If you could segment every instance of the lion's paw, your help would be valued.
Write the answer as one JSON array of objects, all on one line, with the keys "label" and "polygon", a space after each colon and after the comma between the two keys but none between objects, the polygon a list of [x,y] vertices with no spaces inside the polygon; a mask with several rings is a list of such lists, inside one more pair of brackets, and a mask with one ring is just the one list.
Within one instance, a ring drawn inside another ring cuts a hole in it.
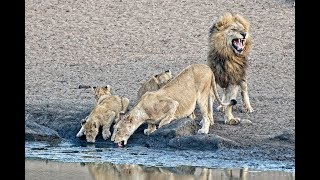
[{"label": "lion's paw", "polygon": [[251,107],[243,107],[243,112],[246,113],[250,113],[254,112],[253,108]]},{"label": "lion's paw", "polygon": [[196,119],[196,116],[194,112],[187,117],[191,118],[192,120]]},{"label": "lion's paw", "polygon": [[201,128],[201,129],[198,130],[198,134],[208,134],[208,131],[205,130]]},{"label": "lion's paw", "polygon": [[225,121],[226,124],[231,125],[236,125],[240,123],[240,118],[233,118],[227,121]]},{"label": "lion's paw", "polygon": [[217,110],[221,112],[225,112],[225,106],[219,105],[217,108]]},{"label": "lion's paw", "polygon": [[144,134],[146,135],[150,135],[152,132],[151,133],[149,129],[144,129]]},{"label": "lion's paw", "polygon": [[104,140],[108,139],[111,135],[111,132],[109,130],[102,133],[102,135]]}]

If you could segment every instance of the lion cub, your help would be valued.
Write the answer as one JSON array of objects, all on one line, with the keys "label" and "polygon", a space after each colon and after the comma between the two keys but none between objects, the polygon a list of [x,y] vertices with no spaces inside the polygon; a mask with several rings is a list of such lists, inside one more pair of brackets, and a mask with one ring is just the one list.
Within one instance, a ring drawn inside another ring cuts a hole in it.
[{"label": "lion cub", "polygon": [[99,130],[99,127],[102,126],[103,127],[102,134],[104,141],[111,136],[110,127],[113,122],[117,122],[119,119],[119,113],[126,113],[129,103],[129,99],[112,94],[110,85],[103,87],[93,87],[95,98],[97,102],[91,113],[85,119],[81,120],[81,128],[79,132],[78,132],[76,136],[79,137],[85,134],[87,142],[94,142]]},{"label": "lion cub", "polygon": [[140,99],[142,95],[149,91],[154,91],[159,89],[172,80],[173,78],[172,74],[170,70],[166,70],[166,71],[159,74],[157,74],[151,77],[145,82],[143,83],[138,92],[137,99]]}]

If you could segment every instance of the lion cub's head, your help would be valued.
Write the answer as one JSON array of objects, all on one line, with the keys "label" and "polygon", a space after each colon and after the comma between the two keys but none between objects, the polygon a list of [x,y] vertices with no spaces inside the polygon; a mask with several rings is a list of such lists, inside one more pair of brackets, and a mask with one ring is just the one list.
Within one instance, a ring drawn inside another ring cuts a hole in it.
[{"label": "lion cub's head", "polygon": [[134,121],[133,117],[127,114],[122,116],[121,116],[120,120],[114,125],[114,130],[112,135],[111,140],[112,141],[118,145],[118,147],[123,147],[126,145],[129,138],[137,128],[138,124],[135,124]]},{"label": "lion cub's head", "polygon": [[83,132],[83,133],[86,137],[86,141],[89,142],[95,143],[95,139],[99,131],[99,126],[97,122],[93,121],[88,121],[83,124],[84,131]]},{"label": "lion cub's head", "polygon": [[246,56],[250,48],[251,42],[249,34],[249,25],[248,21],[241,16],[237,14],[226,13],[226,14],[218,18],[218,20],[211,25],[209,32],[210,34],[209,41],[216,50],[217,51],[226,55],[232,53],[233,53],[237,56]]},{"label": "lion cub's head", "polygon": [[171,72],[170,70],[166,70],[166,71],[159,74],[153,76],[153,78],[156,84],[160,87],[164,86],[166,84],[170,81],[171,81],[173,77]]},{"label": "lion cub's head", "polygon": [[106,85],[108,86],[100,87],[92,87],[93,93],[94,91],[94,96],[96,100],[97,102],[101,96],[106,95],[112,95],[112,91],[111,93],[112,90],[110,85]]},{"label": "lion cub's head", "polygon": [[145,82],[143,83],[138,92],[138,99],[144,94],[149,91],[154,91],[159,89],[165,85],[173,79],[173,78],[172,74],[170,70],[167,70],[159,74],[154,75]]}]

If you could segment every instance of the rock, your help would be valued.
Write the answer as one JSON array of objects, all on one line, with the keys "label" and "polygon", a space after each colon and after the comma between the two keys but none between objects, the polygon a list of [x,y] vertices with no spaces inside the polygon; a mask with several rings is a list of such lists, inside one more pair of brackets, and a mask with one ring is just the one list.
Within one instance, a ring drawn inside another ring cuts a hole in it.
[{"label": "rock", "polygon": [[25,123],[25,140],[30,141],[44,141],[53,142],[57,142],[61,141],[61,137],[59,135],[56,131],[44,126],[38,124],[34,122],[30,121],[27,120]]},{"label": "rock", "polygon": [[268,139],[272,140],[286,142],[291,143],[295,143],[295,139],[294,134],[286,131],[284,131],[284,132],[278,135],[277,135],[274,136]]},{"label": "rock", "polygon": [[253,124],[253,122],[247,119],[241,119],[240,122],[240,124]]},{"label": "rock", "polygon": [[183,136],[187,135],[194,134],[197,132],[197,125],[195,121],[189,118],[182,118],[184,119],[180,119],[172,121],[171,123],[166,125],[154,132],[153,136],[161,136],[171,138],[179,136]]},{"label": "rock", "polygon": [[211,134],[197,134],[195,135],[191,135],[180,137],[178,137],[174,138],[169,141],[169,146],[174,148],[183,149],[205,150],[215,150],[219,148],[219,147],[223,147],[234,148],[239,147],[238,143],[229,139],[224,138],[217,135]]},{"label": "rock", "polygon": [[186,136],[188,135],[195,134],[197,130],[197,125],[195,121],[189,118],[185,118],[181,119],[178,119],[171,122],[171,123],[164,126],[158,129],[153,133],[149,135],[146,142],[146,146],[149,147],[156,147],[158,148],[163,147],[167,147],[170,140],[176,137]]},{"label": "rock", "polygon": [[195,121],[189,118],[184,118],[182,119],[174,120],[169,124],[164,126],[148,136],[145,146],[153,148],[157,148],[170,147],[180,149],[185,149],[208,150],[215,150],[221,147],[225,147],[232,148],[240,146],[238,143],[229,139],[224,138],[220,136],[212,134],[197,134],[197,130],[201,127]]}]

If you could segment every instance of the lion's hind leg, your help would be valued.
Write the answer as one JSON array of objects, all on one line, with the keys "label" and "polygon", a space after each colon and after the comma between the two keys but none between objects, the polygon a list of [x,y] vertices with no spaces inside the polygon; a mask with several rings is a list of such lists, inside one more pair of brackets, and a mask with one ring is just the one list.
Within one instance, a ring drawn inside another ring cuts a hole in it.
[{"label": "lion's hind leg", "polygon": [[248,89],[246,81],[242,81],[240,84],[241,90],[241,94],[243,105],[243,111],[246,113],[252,113],[253,111],[253,109],[250,104],[248,92]]},{"label": "lion's hind leg", "polygon": [[[198,99],[197,102],[199,106],[202,116],[201,125],[203,126],[198,131],[199,134],[208,134],[210,125],[213,124],[213,113],[212,104],[210,101],[214,100],[212,99],[210,94],[206,95],[208,96],[203,96]],[[209,111],[211,110],[212,112]],[[209,107],[210,106],[212,107]]]},{"label": "lion's hind leg", "polygon": [[102,131],[102,135],[104,140],[108,139],[111,135],[110,128],[116,116],[116,113],[113,111],[108,111],[107,116],[107,117],[104,122]]},{"label": "lion's hind leg", "polygon": [[[223,89],[222,92],[223,90],[222,95],[221,101],[224,102],[225,102],[226,98],[226,92],[225,88],[221,88]],[[225,107],[221,105],[220,104],[217,108],[218,111],[223,112],[225,111]]]}]

